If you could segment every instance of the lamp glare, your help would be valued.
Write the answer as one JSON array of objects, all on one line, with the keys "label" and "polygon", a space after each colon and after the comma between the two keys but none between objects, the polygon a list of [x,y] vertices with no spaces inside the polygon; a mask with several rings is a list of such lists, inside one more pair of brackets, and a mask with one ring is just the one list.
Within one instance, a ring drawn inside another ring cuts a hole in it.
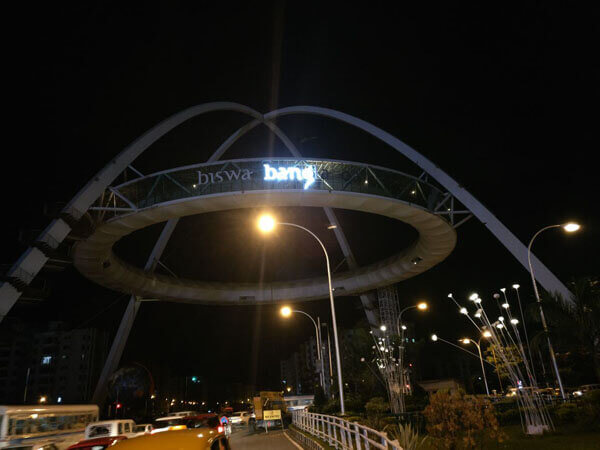
[{"label": "lamp glare", "polygon": [[570,222],[563,225],[563,229],[567,232],[572,233],[570,232],[575,232],[579,230],[581,228],[579,224],[572,222]]},{"label": "lamp glare", "polygon": [[261,231],[265,233],[270,232],[274,229],[276,224],[275,220],[272,216],[268,215],[263,215],[259,218],[258,223],[258,227]]}]

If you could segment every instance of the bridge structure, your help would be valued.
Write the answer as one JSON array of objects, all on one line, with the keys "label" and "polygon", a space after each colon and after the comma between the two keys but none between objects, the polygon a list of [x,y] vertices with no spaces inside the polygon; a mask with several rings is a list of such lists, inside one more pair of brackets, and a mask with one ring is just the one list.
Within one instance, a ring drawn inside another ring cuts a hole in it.
[{"label": "bridge structure", "polygon": [[[203,304],[236,305],[308,300],[328,297],[327,279],[321,278],[265,283],[219,283],[208,280],[187,280],[155,273],[162,254],[181,217],[208,212],[242,208],[270,208],[284,206],[306,206],[323,208],[342,251],[348,270],[335,274],[333,281],[336,295],[359,295],[371,328],[379,325],[375,289],[393,284],[423,272],[444,260],[454,249],[457,237],[456,229],[472,217],[478,218],[527,270],[527,248],[498,219],[467,191],[431,161],[395,137],[374,125],[339,111],[313,106],[293,106],[262,114],[246,106],[228,102],[216,102],[191,107],[168,118],[142,135],[112,160],[85,185],[6,274],[0,287],[0,321],[5,316],[61,243],[83,217],[92,218],[92,232],[76,243],[72,251],[75,266],[85,276],[102,285],[131,295],[94,395],[94,402],[102,401],[109,376],[116,369],[141,302],[147,298]],[[411,160],[420,170],[416,176],[365,163],[304,157],[275,122],[280,116],[310,114],[338,120],[365,131]],[[177,126],[202,114],[224,110],[246,113],[251,120],[227,138],[206,162],[144,175],[132,164],[148,147]],[[342,208],[387,216],[411,225],[419,234],[413,244],[387,259],[360,268],[333,208]],[[267,126],[283,143],[291,154],[291,158],[262,158],[223,160],[226,151],[249,131],[261,124]],[[135,267],[120,259],[111,249],[118,240],[135,231],[157,223],[165,224],[143,268]],[[546,290],[570,299],[570,291],[532,254],[532,264],[538,281]],[[135,176],[133,180],[122,182],[125,173]]]}]

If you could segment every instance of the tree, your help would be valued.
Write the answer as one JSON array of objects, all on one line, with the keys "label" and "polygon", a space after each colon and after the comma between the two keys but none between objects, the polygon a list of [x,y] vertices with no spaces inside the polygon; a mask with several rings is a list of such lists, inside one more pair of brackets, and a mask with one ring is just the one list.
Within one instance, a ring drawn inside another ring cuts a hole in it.
[{"label": "tree", "polygon": [[[516,346],[512,345],[504,347],[500,347],[494,344],[490,344],[485,351],[485,360],[495,367],[494,372],[504,379],[510,377],[509,370],[511,367],[515,367],[523,361]],[[500,355],[502,351],[506,356],[506,363]]]},{"label": "tree", "polygon": [[500,429],[492,404],[487,399],[469,395],[461,391],[451,394],[447,391],[439,391],[431,396],[430,403],[424,410],[424,415],[427,421],[427,431],[431,437],[436,438],[433,443],[439,448],[450,450],[461,448],[482,448],[485,436],[498,442],[503,442],[505,436]]},{"label": "tree", "polygon": [[[559,295],[551,295],[544,293],[542,297],[544,311],[548,324],[550,336],[553,344],[564,351],[571,350],[578,350],[591,356],[596,377],[600,383],[600,282],[598,277],[582,277],[569,282],[570,289],[573,294],[572,303],[568,303]],[[538,346],[545,345],[546,341],[543,330],[532,338],[532,346]],[[539,323],[538,305],[531,305],[530,310],[536,312],[532,315]]]}]

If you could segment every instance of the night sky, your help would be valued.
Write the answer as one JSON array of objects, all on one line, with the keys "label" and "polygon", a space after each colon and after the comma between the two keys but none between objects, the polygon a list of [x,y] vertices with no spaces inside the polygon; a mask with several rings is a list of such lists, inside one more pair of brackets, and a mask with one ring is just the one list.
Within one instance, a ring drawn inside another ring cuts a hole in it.
[{"label": "night sky", "polygon": [[[575,276],[598,274],[599,233],[598,182],[598,13],[578,5],[560,7],[522,1],[518,8],[481,4],[391,8],[382,4],[353,9],[348,3],[260,2],[183,6],[168,2],[157,5],[124,5],[119,2],[84,2],[70,8],[61,3],[16,6],[4,16],[12,24],[4,55],[7,103],[2,160],[3,213],[0,263],[11,265],[25,248],[18,238],[20,230],[41,230],[52,218],[43,212],[66,202],[117,153],[151,126],[186,107],[211,101],[234,101],[264,112],[289,105],[313,105],[333,108],[365,119],[403,140],[440,166],[479,199],[525,243],[542,226],[577,219],[583,226],[582,232],[569,237],[556,229],[537,239],[534,251],[562,281]],[[266,387],[278,383],[279,362],[311,334],[311,323],[300,318],[285,322],[277,317],[275,306],[234,308],[157,303],[142,305],[122,361],[168,366],[175,374],[198,373],[212,380],[254,382]],[[207,280],[257,280],[257,261],[267,261],[265,279],[291,279],[322,274],[324,267],[319,251],[308,238],[288,231],[268,243],[251,229],[250,211],[233,211],[183,218],[162,259],[177,274]],[[449,291],[461,299],[474,290],[485,296],[518,281],[528,302],[532,294],[526,272],[476,218],[458,229],[458,244],[452,255],[437,267],[398,286],[403,306],[422,298],[431,302],[431,312],[415,319],[418,337],[434,332],[453,340],[470,330],[446,297]],[[128,297],[91,284],[72,267],[52,279],[52,295],[41,305],[18,305],[10,314],[41,324],[50,319],[66,320],[70,327],[95,326],[114,332]],[[295,116],[277,122],[305,155],[374,163],[420,175],[418,170],[396,152],[356,129],[324,118]],[[238,113],[217,112],[189,121],[153,145],[134,165],[144,173],[205,161],[225,138],[249,119]],[[411,228],[385,218],[341,210],[338,214],[361,265],[395,254],[415,238]],[[234,145],[226,157],[287,156],[284,146],[261,127]],[[323,237],[336,262],[341,254],[321,210],[283,209],[280,216],[306,225]],[[122,258],[142,265],[161,227],[153,227],[128,237],[115,248]],[[338,298],[339,327],[351,327],[365,317],[357,298]],[[297,306],[329,321],[326,299]]]}]

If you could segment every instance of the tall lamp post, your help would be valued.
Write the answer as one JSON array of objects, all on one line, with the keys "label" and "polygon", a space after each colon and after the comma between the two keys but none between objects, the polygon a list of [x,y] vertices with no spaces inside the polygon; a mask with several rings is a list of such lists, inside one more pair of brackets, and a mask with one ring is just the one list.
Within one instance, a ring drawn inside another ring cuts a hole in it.
[{"label": "tall lamp post", "polygon": [[321,335],[319,327],[314,319],[310,315],[303,311],[299,310],[292,310],[289,306],[285,306],[280,309],[280,313],[283,317],[288,318],[290,317],[292,313],[299,313],[304,315],[309,318],[312,322],[315,328],[316,341],[317,351],[317,357],[320,363],[320,375],[319,379],[321,387],[324,388],[324,365],[322,355]]},{"label": "tall lamp post", "polygon": [[580,229],[580,225],[570,222],[570,223],[550,225],[541,229],[536,233],[534,235],[530,241],[528,247],[528,262],[534,291],[539,308],[541,320],[546,337],[550,355],[555,374],[563,400],[567,398],[563,386],[561,377],[557,365],[555,353],[551,342],[545,317],[542,306],[531,261],[531,249],[534,241],[538,235],[547,230],[554,228],[563,228],[565,231],[570,233],[578,231]]},{"label": "tall lamp post", "polygon": [[478,342],[476,342],[468,338],[464,338],[460,341],[464,344],[468,344],[472,343],[476,346],[478,350],[481,367],[482,372],[487,395],[489,396],[490,394],[487,381],[486,374],[484,366],[482,354],[480,345],[481,339],[481,337]]},{"label": "tall lamp post", "polygon": [[399,351],[400,375],[400,412],[405,413],[404,390],[405,386],[404,375],[404,331],[406,330],[406,326],[401,324],[401,320],[403,313],[409,310],[416,308],[423,311],[428,309],[428,304],[425,302],[421,302],[416,305],[412,305],[405,308],[400,312],[396,323],[397,333],[400,338]]},{"label": "tall lamp post", "polygon": [[331,278],[331,273],[329,257],[326,248],[320,239],[311,231],[306,228],[299,225],[290,223],[278,222],[271,216],[267,215],[264,215],[259,218],[258,225],[259,228],[262,232],[267,233],[273,231],[277,225],[290,226],[304,231],[312,236],[320,245],[325,255],[327,271],[329,295],[332,319],[332,324],[336,357],[336,361],[338,380],[341,415],[345,415],[344,395],[343,388],[341,364],[339,349],[339,344],[336,319],[332,285]]}]

